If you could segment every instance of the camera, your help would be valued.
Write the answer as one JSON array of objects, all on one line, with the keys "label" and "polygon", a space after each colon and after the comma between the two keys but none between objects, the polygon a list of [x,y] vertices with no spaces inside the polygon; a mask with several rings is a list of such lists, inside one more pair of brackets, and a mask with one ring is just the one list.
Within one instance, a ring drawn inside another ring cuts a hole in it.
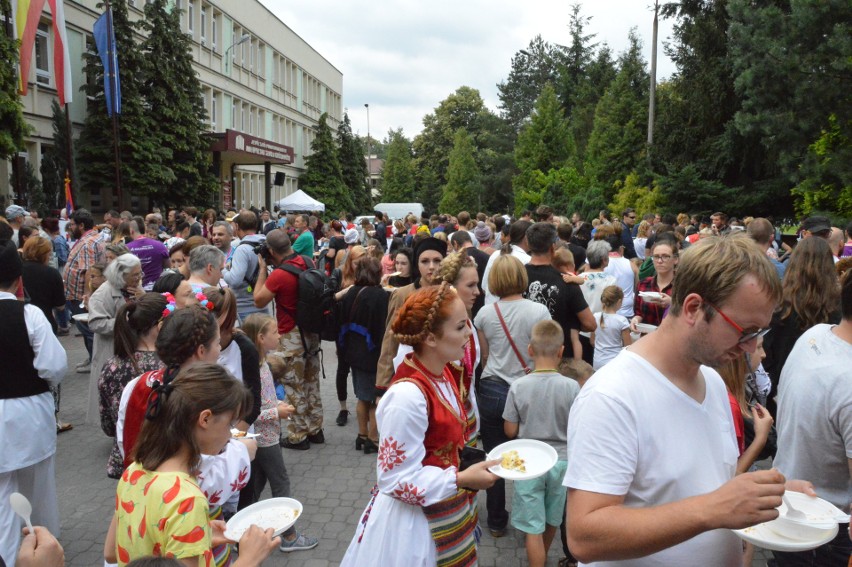
[{"label": "camera", "polygon": [[268,264],[273,264],[273,258],[270,250],[267,243],[264,242],[258,247],[257,252],[258,254],[263,257],[264,261]]}]

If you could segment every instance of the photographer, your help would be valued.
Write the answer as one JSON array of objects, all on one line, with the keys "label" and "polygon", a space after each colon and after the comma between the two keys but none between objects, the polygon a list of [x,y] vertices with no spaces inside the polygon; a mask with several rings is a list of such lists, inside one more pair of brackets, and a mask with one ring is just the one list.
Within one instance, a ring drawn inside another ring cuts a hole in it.
[{"label": "photographer", "polygon": [[313,267],[312,262],[294,251],[286,233],[280,229],[274,229],[267,236],[265,246],[260,246],[258,258],[259,269],[257,281],[253,291],[254,305],[258,308],[265,308],[274,298],[279,332],[281,336],[279,353],[284,359],[286,367],[286,389],[289,403],[297,409],[289,422],[286,437],[282,434],[281,447],[306,451],[312,443],[324,443],[322,405],[319,387],[319,359],[318,354],[320,339],[317,334],[300,332],[295,320],[298,298],[299,280],[298,276],[283,269],[275,269],[267,277],[267,264],[277,267],[288,264],[302,271]]},{"label": "photographer", "polygon": [[257,216],[252,211],[243,211],[232,220],[237,235],[241,243],[236,247],[228,260],[222,273],[223,278],[235,294],[237,302],[237,313],[241,324],[249,314],[260,312],[269,313],[268,307],[260,308],[255,306],[253,294],[253,284],[257,278],[258,271],[258,249],[266,240],[266,236],[257,234]]}]

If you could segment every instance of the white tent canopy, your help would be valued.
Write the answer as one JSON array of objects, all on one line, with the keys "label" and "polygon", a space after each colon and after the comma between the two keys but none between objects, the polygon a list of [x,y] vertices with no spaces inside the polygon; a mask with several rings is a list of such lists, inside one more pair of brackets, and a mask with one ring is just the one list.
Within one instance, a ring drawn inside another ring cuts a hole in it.
[{"label": "white tent canopy", "polygon": [[308,194],[301,190],[298,190],[277,202],[279,209],[286,212],[293,211],[325,211],[325,205],[309,196]]}]

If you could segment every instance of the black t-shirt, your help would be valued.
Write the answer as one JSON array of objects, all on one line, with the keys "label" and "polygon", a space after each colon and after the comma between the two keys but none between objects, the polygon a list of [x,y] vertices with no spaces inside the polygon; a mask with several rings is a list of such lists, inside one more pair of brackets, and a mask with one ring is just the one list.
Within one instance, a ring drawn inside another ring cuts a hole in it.
[{"label": "black t-shirt", "polygon": [[587,257],[586,250],[584,247],[574,243],[570,242],[567,245],[568,249],[571,251],[574,258],[575,265],[575,269],[579,270],[586,262]]},{"label": "black t-shirt", "polygon": [[338,260],[338,256],[342,254],[346,250],[347,246],[343,237],[341,236],[334,236],[329,241],[328,250],[336,250],[334,258],[326,257],[326,273],[329,274],[334,270],[336,261]]},{"label": "black t-shirt", "polygon": [[55,334],[57,330],[57,325],[52,312],[53,308],[65,305],[65,295],[62,277],[56,269],[46,265],[28,261],[23,263],[23,283],[31,303],[41,309],[50,323]]},{"label": "black t-shirt", "polygon": [[528,291],[523,295],[531,300],[545,305],[551,314],[551,318],[561,325],[565,334],[564,341],[566,352],[570,354],[570,329],[580,329],[580,324],[577,314],[581,312],[588,307],[581,290],[577,284],[566,284],[557,270],[550,265],[531,265],[526,265],[529,282]]}]

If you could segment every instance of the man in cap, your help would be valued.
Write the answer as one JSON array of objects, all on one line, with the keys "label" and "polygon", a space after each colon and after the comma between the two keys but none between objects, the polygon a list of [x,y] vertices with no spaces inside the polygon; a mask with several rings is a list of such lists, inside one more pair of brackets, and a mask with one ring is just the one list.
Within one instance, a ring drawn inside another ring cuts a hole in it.
[{"label": "man in cap", "polygon": [[296,409],[288,424],[286,435],[281,442],[281,447],[307,451],[312,443],[320,444],[324,442],[322,405],[319,380],[320,366],[319,358],[320,336],[314,333],[301,332],[296,322],[299,282],[299,276],[284,269],[275,269],[267,276],[267,261],[274,267],[290,265],[301,271],[314,267],[309,259],[295,252],[285,231],[276,228],[268,234],[266,240],[269,256],[258,255],[258,276],[253,292],[254,303],[257,308],[265,308],[270,302],[275,301],[278,330],[281,336],[279,353],[285,361],[286,369],[288,400]]},{"label": "man in cap", "polygon": [[827,240],[831,232],[831,225],[828,218],[824,216],[811,216],[802,221],[801,228],[801,236],[803,239],[813,236],[817,236]]},{"label": "man in cap", "polygon": [[16,246],[19,244],[18,237],[19,230],[23,225],[25,218],[31,214],[22,207],[18,205],[11,205],[5,209],[5,215],[8,222],[13,229],[13,233],[12,242],[14,242]]},{"label": "man in cap", "polygon": [[21,282],[22,261],[13,243],[7,241],[0,249],[0,318],[3,322],[3,331],[0,335],[0,457],[0,557],[7,565],[14,566],[21,535],[20,523],[9,503],[10,494],[20,492],[29,499],[33,507],[32,522],[44,526],[55,536],[59,535],[60,524],[56,492],[54,461],[56,446],[56,426],[53,398],[48,387],[60,384],[67,370],[67,356],[42,311],[33,305],[18,301],[15,294]]}]

